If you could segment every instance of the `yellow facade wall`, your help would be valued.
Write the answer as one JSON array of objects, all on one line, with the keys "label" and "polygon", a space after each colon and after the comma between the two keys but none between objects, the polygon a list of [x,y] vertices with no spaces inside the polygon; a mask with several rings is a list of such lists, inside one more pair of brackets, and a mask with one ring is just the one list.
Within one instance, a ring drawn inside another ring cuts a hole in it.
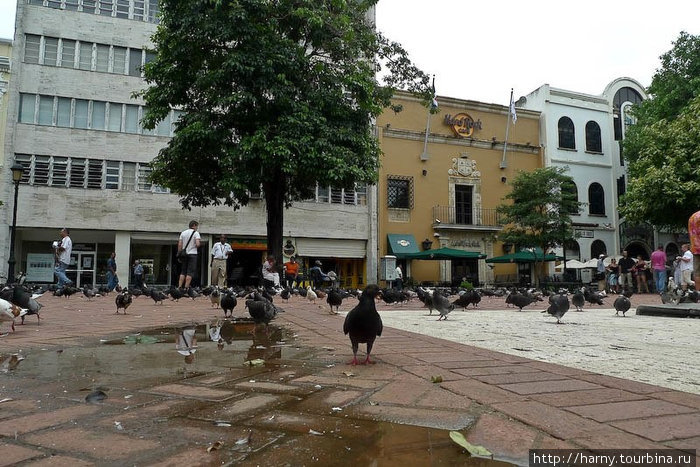
[{"label": "yellow facade wall", "polygon": [[[505,167],[501,169],[509,108],[505,106],[442,97],[438,97],[439,112],[430,116],[430,128],[427,148],[428,160],[421,160],[424,148],[428,111],[424,104],[412,94],[400,92],[395,95],[392,103],[403,106],[401,113],[388,109],[377,120],[380,143],[383,152],[378,185],[378,240],[380,257],[389,254],[386,234],[412,234],[419,244],[426,239],[433,241],[432,249],[446,247],[482,252],[490,257],[504,254],[497,236],[499,229],[487,226],[458,226],[435,223],[434,211],[435,205],[455,209],[455,185],[473,185],[473,203],[475,211],[486,213],[496,208],[510,190],[510,182],[519,171],[530,171],[543,166],[539,137],[539,112],[517,109],[517,123],[509,123]],[[417,281],[451,281],[450,261],[409,261],[409,273],[403,272]],[[405,210],[387,208],[387,181],[388,177],[411,177],[413,190],[413,207]],[[515,274],[515,265],[495,265],[493,270],[480,259],[479,264],[479,282],[493,282],[495,275]],[[463,133],[457,134],[445,117],[467,114],[476,124],[468,137]]]}]

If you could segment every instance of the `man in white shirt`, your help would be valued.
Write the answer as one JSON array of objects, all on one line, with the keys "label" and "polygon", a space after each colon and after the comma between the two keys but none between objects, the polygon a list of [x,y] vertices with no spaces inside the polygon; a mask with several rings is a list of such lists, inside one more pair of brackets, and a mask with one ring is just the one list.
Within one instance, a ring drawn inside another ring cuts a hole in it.
[{"label": "man in white shirt", "polygon": [[400,265],[397,265],[396,270],[396,274],[397,278],[394,282],[395,289],[402,290],[403,282],[403,274]]},{"label": "man in white shirt", "polygon": [[56,260],[55,274],[58,279],[57,287],[62,288],[66,285],[73,285],[73,282],[66,275],[66,270],[70,264],[72,249],[72,241],[69,235],[69,228],[63,228],[60,232],[62,239],[58,242],[54,242],[56,250],[57,262]]},{"label": "man in white shirt", "polygon": [[693,255],[690,249],[690,244],[682,244],[681,249],[682,255],[676,258],[680,260],[681,286],[683,290],[687,289],[688,285],[694,285],[694,283],[691,279],[691,274],[693,270]]},{"label": "man in white shirt", "polygon": [[222,234],[220,236],[220,241],[214,244],[211,253],[210,267],[211,269],[211,286],[215,285],[222,288],[226,286],[227,272],[227,257],[233,252],[230,244],[226,242],[226,235]]},{"label": "man in white shirt", "polygon": [[197,230],[199,225],[197,221],[193,220],[189,224],[189,228],[181,233],[178,242],[177,248],[178,252],[184,249],[187,255],[181,264],[181,271],[179,276],[178,285],[179,288],[189,288],[191,283],[192,278],[197,269],[197,251],[201,244],[201,237]]}]

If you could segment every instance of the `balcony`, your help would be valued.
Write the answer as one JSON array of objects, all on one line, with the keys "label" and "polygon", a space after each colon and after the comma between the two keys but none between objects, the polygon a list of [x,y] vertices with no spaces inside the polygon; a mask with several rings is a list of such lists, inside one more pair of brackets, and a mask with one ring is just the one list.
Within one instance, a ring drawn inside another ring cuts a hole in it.
[{"label": "balcony", "polygon": [[468,209],[458,209],[454,207],[446,206],[435,206],[432,208],[433,216],[433,228],[438,229],[463,230],[494,231],[500,231],[504,226],[500,220],[500,216],[495,209],[480,209],[476,208]]}]

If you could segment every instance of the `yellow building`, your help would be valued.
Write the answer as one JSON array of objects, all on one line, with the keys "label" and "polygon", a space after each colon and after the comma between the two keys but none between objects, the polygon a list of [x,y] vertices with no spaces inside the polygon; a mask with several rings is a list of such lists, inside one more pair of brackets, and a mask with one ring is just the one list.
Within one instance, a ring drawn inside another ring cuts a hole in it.
[{"label": "yellow building", "polygon": [[[404,108],[398,113],[388,109],[377,120],[380,143],[383,153],[378,184],[378,240],[379,256],[396,255],[405,277],[420,282],[447,282],[458,285],[464,278],[475,285],[493,283],[497,275],[516,274],[516,264],[497,264],[493,269],[480,258],[457,258],[449,260],[407,260],[404,255],[429,249],[449,248],[483,254],[489,257],[502,255],[505,251],[497,236],[501,229],[495,209],[510,190],[510,181],[521,171],[531,171],[543,165],[539,137],[539,112],[517,109],[517,121],[513,123],[507,106],[441,97],[437,97],[439,111],[431,116],[419,99],[410,93],[398,92],[392,102]],[[425,130],[430,122],[427,140]]]}]

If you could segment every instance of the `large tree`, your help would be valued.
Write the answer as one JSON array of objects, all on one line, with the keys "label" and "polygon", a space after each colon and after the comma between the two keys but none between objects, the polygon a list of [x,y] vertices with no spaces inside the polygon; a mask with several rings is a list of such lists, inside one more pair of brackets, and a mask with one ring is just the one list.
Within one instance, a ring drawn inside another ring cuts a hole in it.
[{"label": "large tree", "polygon": [[[569,169],[562,167],[547,167],[528,172],[519,172],[512,184],[511,192],[505,196],[505,202],[496,208],[503,217],[502,221],[506,228],[497,236],[503,243],[511,243],[517,248],[540,248],[544,254],[558,246],[563,246],[569,241],[574,239],[571,215],[579,212],[580,208],[572,178],[564,173]],[[535,283],[540,282],[535,277]]]},{"label": "large tree", "polygon": [[621,201],[620,213],[630,222],[646,221],[659,227],[686,229],[688,217],[700,207],[700,181],[696,171],[700,164],[700,37],[682,32],[671,50],[661,56],[661,66],[654,75],[648,91],[651,98],[640,104],[634,111],[637,121],[627,132],[623,148],[628,164],[629,181],[627,191]]},{"label": "large tree", "polygon": [[[367,17],[377,0],[161,0],[161,22],[153,38],[156,58],[145,66],[144,75],[150,86],[142,93],[148,108],[143,124],[151,129],[174,108],[183,111],[173,138],[154,160],[152,180],[181,196],[182,207],[226,204],[236,209],[247,204],[251,193],[262,192],[267,205],[267,247],[280,261],[284,210],[294,202],[314,196],[316,184],[351,189],[355,183],[373,183],[377,179],[380,150],[372,127],[374,118],[388,105],[396,87],[421,93],[427,103],[430,91],[428,76],[412,65],[404,50],[378,33]],[[382,86],[375,77],[383,66],[385,78]]]}]

